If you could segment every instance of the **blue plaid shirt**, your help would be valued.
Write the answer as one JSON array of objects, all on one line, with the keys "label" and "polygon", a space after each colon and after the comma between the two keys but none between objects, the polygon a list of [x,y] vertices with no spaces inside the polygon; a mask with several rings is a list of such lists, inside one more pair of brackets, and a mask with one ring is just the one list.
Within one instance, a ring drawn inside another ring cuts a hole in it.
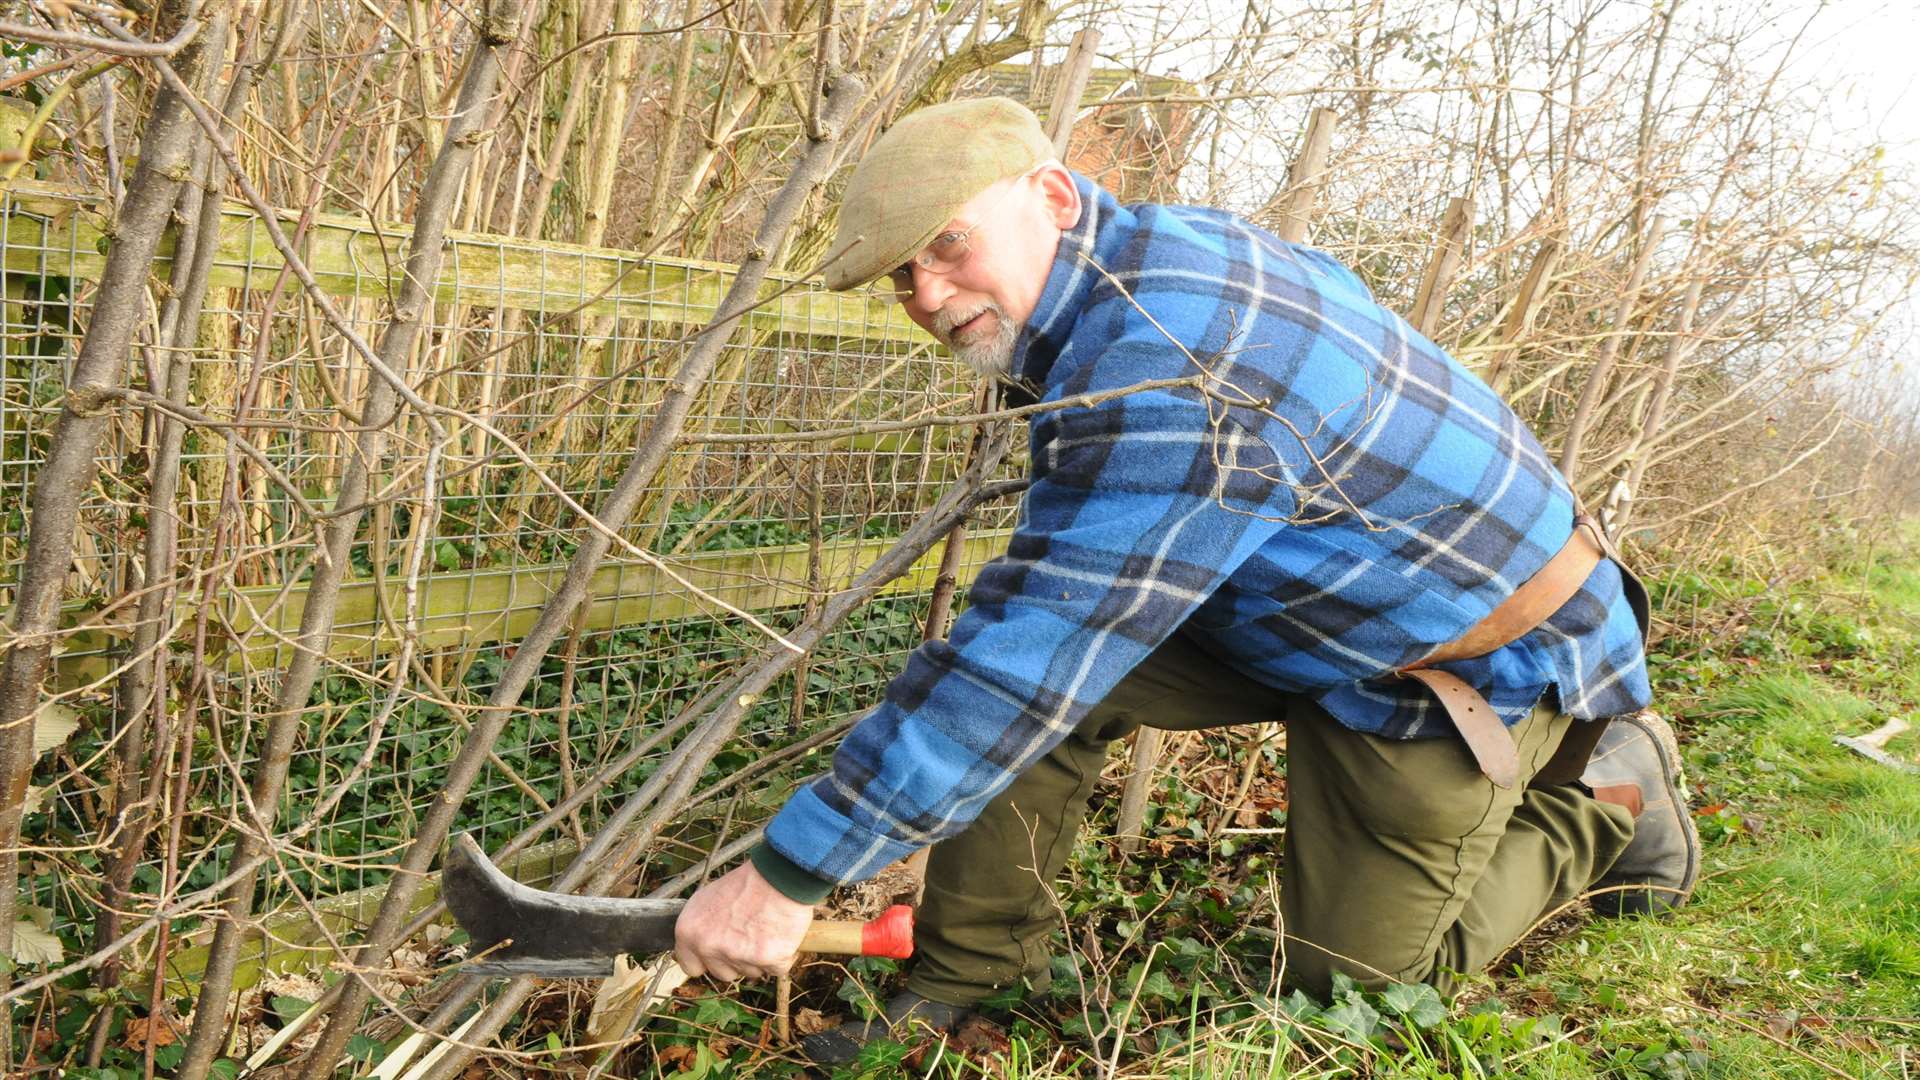
[{"label": "blue plaid shirt", "polygon": [[[1197,374],[1205,387],[1164,389],[1036,416],[1031,425],[1031,484],[1006,555],[982,569],[949,639],[920,646],[878,706],[844,738],[829,773],[796,793],[767,827],[767,843],[791,865],[826,883],[864,880],[893,860],[963,829],[1010,781],[1058,743],[1132,668],[1177,629],[1258,682],[1310,696],[1348,728],[1396,739],[1453,735],[1451,723],[1421,685],[1385,676],[1461,635],[1548,561],[1572,533],[1573,497],[1536,438],[1486,384],[1375,301],[1355,274],[1325,253],[1287,243],[1226,212],[1155,205],[1123,206],[1079,176],[1085,213],[1063,239],[1039,304],[1015,350],[1013,369],[1041,401]],[[1487,656],[1441,665],[1481,691],[1509,725],[1525,717],[1549,687],[1573,717],[1596,718],[1636,710],[1651,699],[1640,638],[1616,565],[1603,560],[1578,595],[1538,629]]]}]

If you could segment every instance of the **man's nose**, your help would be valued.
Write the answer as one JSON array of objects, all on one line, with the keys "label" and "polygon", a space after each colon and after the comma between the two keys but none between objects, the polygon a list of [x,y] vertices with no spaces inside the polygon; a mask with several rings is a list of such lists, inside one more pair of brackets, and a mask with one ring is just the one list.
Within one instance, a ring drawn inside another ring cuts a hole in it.
[{"label": "man's nose", "polygon": [[934,273],[916,264],[910,263],[912,279],[912,294],[908,301],[930,317],[939,310],[954,293],[954,288],[944,275]]}]

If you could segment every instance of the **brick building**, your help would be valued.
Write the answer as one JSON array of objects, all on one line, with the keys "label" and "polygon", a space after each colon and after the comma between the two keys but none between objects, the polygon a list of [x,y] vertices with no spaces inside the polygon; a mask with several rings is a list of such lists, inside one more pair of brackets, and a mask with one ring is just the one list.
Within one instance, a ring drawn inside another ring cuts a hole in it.
[{"label": "brick building", "polygon": [[[1196,88],[1182,79],[1148,75],[1125,68],[1095,68],[1090,74],[1070,140],[1066,163],[1116,194],[1122,202],[1179,202],[1177,183],[1193,132]],[[1059,65],[1042,69],[1027,65],[1003,64],[989,70],[962,91],[962,96],[1002,95],[1025,101],[1044,119],[1064,69]]]}]

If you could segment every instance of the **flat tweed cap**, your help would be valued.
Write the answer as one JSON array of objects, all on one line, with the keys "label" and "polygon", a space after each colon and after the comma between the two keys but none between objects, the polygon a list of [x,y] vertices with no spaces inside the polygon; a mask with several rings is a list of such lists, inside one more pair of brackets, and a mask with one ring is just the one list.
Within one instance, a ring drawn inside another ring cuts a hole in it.
[{"label": "flat tweed cap", "polygon": [[848,180],[832,250],[847,253],[824,270],[829,289],[844,290],[863,285],[896,268],[932,240],[961,206],[997,181],[1022,174],[1055,154],[1033,111],[1010,98],[994,97],[958,101],[924,108],[901,119],[872,145]]}]

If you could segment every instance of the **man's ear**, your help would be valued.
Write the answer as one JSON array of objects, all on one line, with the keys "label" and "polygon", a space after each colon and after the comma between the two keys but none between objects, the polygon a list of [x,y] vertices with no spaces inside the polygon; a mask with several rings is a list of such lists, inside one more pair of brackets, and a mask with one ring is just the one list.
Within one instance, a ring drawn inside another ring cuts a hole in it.
[{"label": "man's ear", "polygon": [[1069,171],[1057,161],[1040,167],[1035,177],[1042,190],[1045,208],[1049,218],[1056,227],[1062,230],[1069,229],[1079,222],[1083,209],[1079,191]]}]

